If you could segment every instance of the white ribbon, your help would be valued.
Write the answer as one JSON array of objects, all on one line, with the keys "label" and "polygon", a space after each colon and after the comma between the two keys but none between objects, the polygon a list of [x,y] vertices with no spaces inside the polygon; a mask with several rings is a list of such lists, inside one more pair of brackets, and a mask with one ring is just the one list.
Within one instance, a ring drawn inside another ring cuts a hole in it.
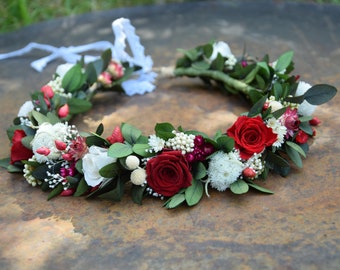
[{"label": "white ribbon", "polygon": [[[112,22],[112,29],[115,36],[115,40],[114,45],[107,41],[101,41],[79,46],[61,47],[60,48],[45,44],[41,44],[33,42],[21,49],[0,55],[0,60],[23,55],[28,53],[34,49],[37,49],[50,52],[50,55],[31,62],[31,67],[40,72],[43,70],[48,63],[58,58],[63,58],[65,62],[74,64],[82,58],[81,52],[82,53],[90,50],[103,51],[107,49],[111,49],[113,59],[123,62],[128,62],[132,66],[136,65],[141,67],[141,70],[135,72],[136,78],[125,81],[122,85],[127,95],[142,94],[153,91],[155,87],[153,83],[157,75],[156,73],[152,72],[152,68],[153,62],[150,56],[145,56],[143,47],[140,42],[139,36],[135,34],[135,29],[131,24],[129,20],[125,18],[120,18]],[[84,55],[85,64],[98,59],[98,56]],[[132,53],[132,56],[125,52],[126,42],[127,41]]]}]

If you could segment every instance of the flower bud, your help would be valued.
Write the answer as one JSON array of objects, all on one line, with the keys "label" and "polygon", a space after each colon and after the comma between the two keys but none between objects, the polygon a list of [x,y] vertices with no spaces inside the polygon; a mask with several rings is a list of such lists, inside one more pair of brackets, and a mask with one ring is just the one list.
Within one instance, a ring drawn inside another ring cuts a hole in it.
[{"label": "flower bud", "polygon": [[55,140],[55,144],[57,149],[61,151],[64,151],[66,149],[67,145],[65,142],[59,140]]},{"label": "flower bud", "polygon": [[112,83],[112,79],[111,75],[107,72],[106,73],[105,71],[101,73],[98,77],[98,82],[102,83],[105,86],[110,86]]},{"label": "flower bud", "polygon": [[304,131],[300,130],[297,133],[296,138],[295,136],[295,141],[300,144],[303,144],[307,142],[309,137],[308,134],[307,135]]},{"label": "flower bud", "polygon": [[256,172],[254,171],[255,170],[249,167],[248,167],[244,169],[242,173],[244,177],[248,178],[249,179],[255,178],[256,176]]},{"label": "flower bud", "polygon": [[113,144],[117,142],[119,142],[123,143],[124,141],[124,140],[121,130],[119,126],[116,126],[113,131],[111,135],[112,136],[110,136],[106,138],[109,143]]},{"label": "flower bud", "polygon": [[108,71],[111,75],[114,80],[116,80],[124,76],[124,69],[122,65],[118,62],[114,61],[111,61],[107,69]]},{"label": "flower bud", "polygon": [[137,169],[140,163],[139,159],[135,156],[133,155],[131,155],[127,157],[125,163],[127,167],[129,170],[133,170]]},{"label": "flower bud", "polygon": [[75,193],[75,189],[71,188],[69,189],[64,190],[59,194],[62,196],[71,196]]},{"label": "flower bud", "polygon": [[44,97],[49,99],[53,98],[54,94],[54,92],[51,86],[47,85],[45,85],[41,87],[41,92],[43,93]]},{"label": "flower bud", "polygon": [[41,147],[37,149],[36,152],[37,153],[41,155],[48,156],[50,154],[51,150],[49,148],[45,147]]},{"label": "flower bud", "polygon": [[61,118],[64,118],[68,116],[69,112],[69,108],[68,104],[67,104],[63,105],[63,106],[59,108],[58,112],[58,116]]},{"label": "flower bud", "polygon": [[316,117],[312,117],[314,118],[310,120],[309,123],[314,126],[316,126],[320,124],[321,122],[322,121],[318,118]]},{"label": "flower bud", "polygon": [[131,172],[130,178],[131,182],[135,185],[140,185],[144,184],[144,183],[146,179],[146,172],[145,170],[141,168],[138,168]]},{"label": "flower bud", "polygon": [[62,158],[67,161],[71,161],[73,158],[73,156],[71,154],[67,153],[66,154],[62,154]]}]

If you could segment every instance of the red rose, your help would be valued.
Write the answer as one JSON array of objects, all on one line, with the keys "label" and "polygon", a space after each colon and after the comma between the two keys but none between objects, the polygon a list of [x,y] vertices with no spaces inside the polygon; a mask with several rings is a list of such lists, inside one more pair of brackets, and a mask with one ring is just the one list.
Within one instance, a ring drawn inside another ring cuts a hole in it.
[{"label": "red rose", "polygon": [[296,135],[295,140],[297,143],[302,144],[306,143],[307,142],[309,137],[308,134],[307,135],[304,131],[300,130],[299,130]]},{"label": "red rose", "polygon": [[175,194],[181,189],[190,186],[192,182],[192,176],[187,162],[185,158],[180,151],[168,151],[161,154],[151,159],[147,163],[146,169],[147,179],[148,184],[156,193],[166,196],[171,196]]},{"label": "red rose", "polygon": [[12,164],[18,161],[25,160],[27,160],[33,156],[33,152],[29,149],[24,146],[21,141],[23,139],[22,138],[26,137],[26,133],[22,130],[15,130],[12,138],[11,157],[11,161],[10,163]]},{"label": "red rose", "polygon": [[259,116],[252,118],[245,116],[240,116],[233,125],[227,131],[227,135],[235,139],[235,148],[239,150],[241,158],[245,159],[249,159],[254,153],[260,153],[267,147],[272,145],[277,139],[277,134],[273,133],[272,129],[266,126],[261,117]]}]

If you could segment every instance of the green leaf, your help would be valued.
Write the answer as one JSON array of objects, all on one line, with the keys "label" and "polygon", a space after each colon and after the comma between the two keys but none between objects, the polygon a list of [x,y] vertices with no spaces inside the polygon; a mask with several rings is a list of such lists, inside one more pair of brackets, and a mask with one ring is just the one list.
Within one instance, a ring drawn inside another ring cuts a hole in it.
[{"label": "green leaf", "polygon": [[300,129],[309,135],[313,135],[313,130],[309,123],[310,122],[301,122],[299,126]]},{"label": "green leaf", "polygon": [[273,117],[277,119],[278,119],[286,112],[287,108],[285,107],[284,107],[280,109],[275,111],[276,112],[272,112]]},{"label": "green leaf", "polygon": [[79,90],[81,86],[85,83],[85,76],[82,72],[82,67],[78,64],[76,64],[67,72],[63,78],[62,82],[62,86],[66,91],[71,93],[77,91],[75,90]]},{"label": "green leaf", "polygon": [[248,113],[248,117],[252,117],[257,115],[261,113],[263,109],[263,107],[267,99],[267,95],[265,95],[254,104]]},{"label": "green leaf", "polygon": [[83,173],[82,163],[82,159],[81,159],[77,161],[75,165],[75,167],[79,173]]},{"label": "green leaf", "polygon": [[102,71],[104,71],[108,66],[112,58],[112,53],[111,49],[108,49],[106,50],[102,53],[101,58],[103,60],[102,67]]},{"label": "green leaf", "polygon": [[280,100],[281,96],[282,98],[283,92],[282,85],[280,83],[276,82],[275,82],[273,86],[273,95],[275,96],[275,100]]},{"label": "green leaf", "polygon": [[203,185],[201,181],[193,179],[192,184],[192,185],[185,189],[185,199],[188,205],[191,206],[195,205],[199,202],[203,195]]},{"label": "green leaf", "polygon": [[253,188],[261,192],[270,194],[274,194],[274,192],[268,189],[262,187],[252,182],[249,183],[248,181],[248,185]]},{"label": "green leaf", "polygon": [[313,105],[320,105],[327,102],[333,98],[336,94],[337,93],[337,89],[333,86],[326,84],[319,84],[313,86],[304,94],[305,100],[309,103]]},{"label": "green leaf", "polygon": [[294,53],[293,51],[289,51],[281,55],[278,59],[275,67],[275,71],[278,72],[282,72],[291,64],[293,57]]},{"label": "green leaf", "polygon": [[111,157],[120,158],[125,157],[133,153],[132,147],[129,145],[121,143],[115,143],[109,147],[108,154]]},{"label": "green leaf", "polygon": [[95,133],[100,136],[100,134],[101,136],[104,131],[104,126],[101,122],[97,128]]},{"label": "green leaf", "polygon": [[205,70],[209,69],[210,65],[209,63],[203,60],[203,61],[196,62],[192,64],[192,67],[198,70]]},{"label": "green leaf", "polygon": [[252,104],[254,104],[263,97],[263,93],[260,92],[255,90],[250,90],[248,93],[248,95]]},{"label": "green leaf", "polygon": [[92,104],[90,101],[82,99],[74,98],[70,98],[72,99],[68,99],[67,103],[69,106],[69,113],[72,114],[79,114],[87,111],[91,109],[92,108]]},{"label": "green leaf", "polygon": [[142,204],[142,200],[144,196],[144,192],[146,188],[146,185],[142,186],[138,185],[132,185],[131,190],[131,194],[133,202],[140,205]]},{"label": "green leaf", "polygon": [[174,131],[175,129],[172,124],[168,123],[157,123],[155,127],[155,130],[156,136],[165,140],[169,140],[167,139],[175,137],[175,134],[172,133],[173,129]]},{"label": "green leaf", "polygon": [[100,185],[99,188],[88,195],[87,198],[94,198],[99,196],[100,195],[110,191],[111,190],[115,189],[117,187],[118,177],[112,179],[108,179],[104,180]]},{"label": "green leaf", "polygon": [[147,150],[151,149],[150,148],[149,144],[137,144],[133,145],[132,149],[134,153],[143,157],[149,157],[154,155],[155,154],[151,153],[148,151]]},{"label": "green leaf", "polygon": [[290,147],[294,149],[296,151],[301,155],[306,158],[306,154],[304,150],[297,144],[293,142],[289,141],[286,141],[286,144]]},{"label": "green leaf", "polygon": [[118,163],[110,163],[101,168],[99,171],[100,176],[107,178],[112,178],[116,177],[119,173],[119,168],[117,164]]},{"label": "green leaf", "polygon": [[40,125],[46,122],[49,123],[49,118],[41,113],[37,111],[33,110],[32,112],[31,110],[32,115],[37,122],[39,126]]},{"label": "green leaf", "polygon": [[185,201],[185,195],[183,193],[180,193],[176,194],[166,201],[163,206],[169,209],[175,208],[181,204]]},{"label": "green leaf", "polygon": [[140,136],[142,135],[142,132],[138,129],[131,125],[126,123],[123,123],[121,127],[121,131],[124,138],[127,142],[131,144],[135,144]]},{"label": "green leaf", "polygon": [[89,190],[90,186],[88,186],[84,178],[82,178],[79,183],[75,192],[73,195],[73,196],[78,197],[83,195]]},{"label": "green leaf", "polygon": [[53,125],[60,122],[60,120],[58,116],[54,113],[50,112],[47,113],[47,118],[49,119],[49,123],[53,124]]},{"label": "green leaf", "polygon": [[290,166],[287,160],[286,160],[280,156],[271,152],[272,151],[268,151],[267,153],[266,162],[266,166],[267,166],[274,171],[282,176],[286,176],[289,174],[290,170]]},{"label": "green leaf", "polygon": [[296,151],[295,148],[289,147],[289,146],[287,143],[285,146],[285,150],[289,157],[294,163],[297,167],[302,168],[303,166],[301,156],[300,158],[299,152]]},{"label": "green leaf", "polygon": [[101,137],[96,134],[94,134],[91,136],[86,137],[86,145],[89,147],[93,145],[101,147],[103,146],[107,146],[108,144],[108,143],[105,139]]},{"label": "green leaf", "polygon": [[[85,71],[85,75],[87,79],[88,84],[92,85],[93,84],[97,81],[98,76],[100,73],[100,71],[99,70],[97,74],[97,69],[94,63],[95,62],[91,62],[87,64]],[[102,65],[103,64],[99,65],[102,66]]]},{"label": "green leaf", "polygon": [[265,73],[266,78],[269,78],[270,74],[270,72],[268,64],[265,62],[257,62],[257,64]]},{"label": "green leaf", "polygon": [[235,143],[234,139],[226,135],[222,135],[216,140],[219,147],[226,153],[230,152],[234,147]]},{"label": "green leaf", "polygon": [[194,164],[192,170],[193,178],[199,180],[199,179],[203,179],[207,174],[207,172],[206,168],[202,162],[198,162]]},{"label": "green leaf", "polygon": [[120,201],[124,193],[125,183],[124,179],[118,176],[117,183],[116,187],[112,190],[108,192],[101,194],[97,197],[105,199],[112,201]]},{"label": "green leaf", "polygon": [[230,186],[230,190],[235,194],[243,194],[248,192],[249,188],[248,184],[243,180],[237,180],[237,181],[231,184]]},{"label": "green leaf", "polygon": [[194,49],[185,50],[181,49],[177,49],[181,52],[188,58],[192,61],[195,61],[199,56],[200,55],[196,48],[192,48]]},{"label": "green leaf", "polygon": [[53,198],[59,195],[63,190],[63,186],[60,182],[49,194],[47,200],[51,200]]},{"label": "green leaf", "polygon": [[24,148],[31,149],[32,149],[31,142],[33,140],[34,136],[32,135],[28,136],[26,136],[21,139],[21,143],[26,147]]},{"label": "green leaf", "polygon": [[225,60],[219,52],[216,58],[211,64],[211,68],[212,70],[223,71],[225,63]]},{"label": "green leaf", "polygon": [[4,159],[0,159],[0,167],[6,168],[6,170],[9,165],[10,163],[10,158],[2,158]]},{"label": "green leaf", "polygon": [[22,173],[23,171],[23,169],[16,166],[10,164],[10,165],[7,166],[7,171],[10,173]]}]

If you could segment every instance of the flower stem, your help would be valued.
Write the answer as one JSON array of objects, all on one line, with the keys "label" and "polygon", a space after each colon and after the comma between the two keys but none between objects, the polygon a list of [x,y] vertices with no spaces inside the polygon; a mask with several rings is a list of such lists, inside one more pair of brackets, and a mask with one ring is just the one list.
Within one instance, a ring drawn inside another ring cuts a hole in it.
[{"label": "flower stem", "polygon": [[203,69],[201,70],[193,68],[189,67],[191,68],[176,68],[173,73],[177,76],[189,76],[194,77],[192,76],[203,77],[207,77],[214,80],[223,82],[225,85],[230,87],[246,95],[248,95],[251,90],[259,91],[255,88],[249,85],[242,81],[235,79],[224,73],[220,71],[212,70],[205,70]]}]

